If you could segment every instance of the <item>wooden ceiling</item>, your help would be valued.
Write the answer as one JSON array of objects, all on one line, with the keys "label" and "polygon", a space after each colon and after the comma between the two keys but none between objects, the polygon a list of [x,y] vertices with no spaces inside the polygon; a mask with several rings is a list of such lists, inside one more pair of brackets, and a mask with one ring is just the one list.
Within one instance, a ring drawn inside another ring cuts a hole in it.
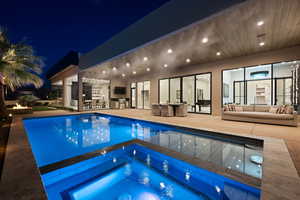
[{"label": "wooden ceiling", "polygon": [[[86,72],[100,78],[110,78],[124,74],[128,77],[133,75],[132,71],[136,71],[136,75],[148,73],[146,69],[148,67],[153,71],[162,69],[163,65],[166,64],[171,68],[181,67],[190,64],[202,63],[227,58],[247,55],[255,53],[288,47],[300,44],[300,0],[249,0],[243,3],[223,11],[206,19],[191,25],[147,45],[95,67],[89,68]],[[204,37],[208,38],[208,43],[201,43]],[[261,26],[256,25],[260,21],[265,23]],[[168,54],[168,49],[172,49],[174,53]],[[259,45],[260,42],[265,42],[264,46]],[[218,51],[222,54],[219,56],[215,55]],[[130,63],[130,67],[125,66],[128,61]],[[186,63],[188,57],[192,62]],[[148,61],[144,61],[144,57],[148,57]],[[114,66],[118,70],[111,70]],[[201,12],[201,7],[198,11]]]}]

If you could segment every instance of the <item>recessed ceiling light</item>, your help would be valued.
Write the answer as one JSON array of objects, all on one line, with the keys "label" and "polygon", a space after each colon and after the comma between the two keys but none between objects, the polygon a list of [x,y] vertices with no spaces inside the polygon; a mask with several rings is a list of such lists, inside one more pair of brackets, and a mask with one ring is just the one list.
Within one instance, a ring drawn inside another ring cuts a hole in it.
[{"label": "recessed ceiling light", "polygon": [[216,55],[219,56],[221,55],[221,52],[217,52]]},{"label": "recessed ceiling light", "polygon": [[206,37],[205,36],[202,40],[202,43],[207,43],[208,42],[208,38]]},{"label": "recessed ceiling light", "polygon": [[258,21],[257,24],[257,26],[262,26],[264,23],[264,21],[260,20],[262,21]]},{"label": "recessed ceiling light", "polygon": [[144,61],[148,61],[148,57],[144,57],[143,59]]},{"label": "recessed ceiling light", "polygon": [[190,63],[191,60],[188,58],[186,59],[186,63]]},{"label": "recessed ceiling light", "polygon": [[128,61],[126,64],[127,67],[130,67],[130,63]]},{"label": "recessed ceiling light", "polygon": [[106,71],[104,70],[103,69],[102,74],[106,74]]},{"label": "recessed ceiling light", "polygon": [[118,69],[115,67],[113,67],[112,70],[115,71]]},{"label": "recessed ceiling light", "polygon": [[133,71],[133,74],[136,74],[136,71]]},{"label": "recessed ceiling light", "polygon": [[125,74],[123,72],[122,77],[125,77]]},{"label": "recessed ceiling light", "polygon": [[148,71],[150,71],[150,68],[145,69]]},{"label": "recessed ceiling light", "polygon": [[170,54],[174,51],[172,49],[168,49],[167,53],[168,52]]},{"label": "recessed ceiling light", "polygon": [[164,67],[167,68],[168,66],[168,64],[164,64]]},{"label": "recessed ceiling light", "polygon": [[264,46],[265,44],[265,42],[261,42],[260,41],[259,46]]}]

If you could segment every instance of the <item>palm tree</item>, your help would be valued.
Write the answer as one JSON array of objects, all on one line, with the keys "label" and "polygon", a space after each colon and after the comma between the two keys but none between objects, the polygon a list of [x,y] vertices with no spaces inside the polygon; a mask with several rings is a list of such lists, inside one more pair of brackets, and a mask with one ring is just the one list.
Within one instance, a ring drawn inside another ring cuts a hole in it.
[{"label": "palm tree", "polygon": [[9,40],[7,35],[7,31],[0,28],[0,116],[7,116],[7,112],[4,99],[4,85],[11,89],[13,91],[17,88],[28,85],[33,85],[38,88],[42,86],[43,82],[41,78],[38,75],[42,72],[41,68],[42,64],[42,59],[34,55],[33,47],[26,45],[23,41],[18,43],[13,43]]}]

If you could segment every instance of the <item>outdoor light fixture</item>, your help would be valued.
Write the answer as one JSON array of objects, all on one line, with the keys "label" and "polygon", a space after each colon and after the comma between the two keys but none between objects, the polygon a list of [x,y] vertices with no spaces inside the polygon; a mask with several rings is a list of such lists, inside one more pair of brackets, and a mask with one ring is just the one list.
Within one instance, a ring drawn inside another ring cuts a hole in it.
[{"label": "outdoor light fixture", "polygon": [[143,59],[144,61],[148,61],[148,57],[144,57]]},{"label": "outdoor light fixture", "polygon": [[257,24],[257,26],[262,26],[264,23],[264,21],[258,21]]},{"label": "outdoor light fixture", "polygon": [[130,63],[128,61],[126,64],[127,67],[130,67]]},{"label": "outdoor light fixture", "polygon": [[202,43],[207,43],[208,42],[208,38],[206,37],[205,36],[202,40]]},{"label": "outdoor light fixture", "polygon": [[123,72],[122,77],[125,77],[125,74]]},{"label": "outdoor light fixture", "polygon": [[265,44],[265,42],[261,42],[260,41],[259,46],[264,46]]},{"label": "outdoor light fixture", "polygon": [[167,53],[168,51],[168,54],[170,54],[174,51],[172,49],[168,49]]},{"label": "outdoor light fixture", "polygon": [[145,69],[148,71],[150,71],[150,68]]},{"label": "outdoor light fixture", "polygon": [[164,67],[167,68],[169,66],[166,64],[164,64]]},{"label": "outdoor light fixture", "polygon": [[133,71],[133,74],[136,74],[136,71]]},{"label": "outdoor light fixture", "polygon": [[188,58],[186,59],[186,63],[190,63],[191,60]]},{"label": "outdoor light fixture", "polygon": [[217,52],[216,55],[219,56],[221,55],[221,52]]}]

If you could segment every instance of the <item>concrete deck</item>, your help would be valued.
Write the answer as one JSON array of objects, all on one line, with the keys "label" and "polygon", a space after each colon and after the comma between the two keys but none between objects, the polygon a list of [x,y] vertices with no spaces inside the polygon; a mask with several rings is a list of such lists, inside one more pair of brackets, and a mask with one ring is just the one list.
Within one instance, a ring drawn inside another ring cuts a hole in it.
[{"label": "concrete deck", "polygon": [[[264,140],[264,159],[262,185],[261,187],[263,200],[283,200],[287,199],[294,200],[300,198],[300,179],[297,173],[295,166],[300,170],[300,146],[298,145],[300,141],[300,128],[249,123],[240,122],[224,121],[218,117],[206,115],[190,114],[186,117],[170,117],[170,118],[151,116],[150,111],[126,109],[127,110],[103,110],[101,113],[146,120],[168,124],[218,132],[241,136],[245,136]],[[13,121],[9,139],[0,188],[1,199],[46,199],[37,167],[34,160],[22,123],[22,117],[32,117],[73,114],[65,111],[48,111],[46,112],[37,112],[32,115],[24,115],[16,116]]]}]

